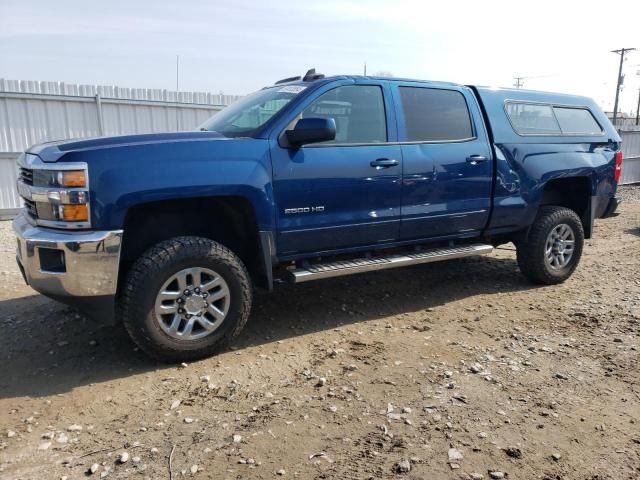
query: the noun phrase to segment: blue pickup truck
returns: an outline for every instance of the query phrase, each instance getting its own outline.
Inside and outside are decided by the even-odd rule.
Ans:
[[[524,276],[535,283],[554,284],[567,280],[579,263],[585,238],[591,238],[595,218],[609,217],[619,205],[615,195],[622,164],[620,137],[598,106],[589,98],[532,91],[465,86],[451,83],[359,76],[326,77],[311,70],[303,77],[287,78],[241,99],[211,118],[197,131],[60,141],[35,145],[18,158],[18,188],[26,206],[13,223],[18,239],[17,261],[28,284],[38,291],[101,318],[121,320],[134,341],[147,353],[168,361],[183,361],[210,355],[227,345],[243,328],[251,311],[253,286],[272,289],[275,278],[294,283],[483,254],[508,241],[517,245],[517,261]]]

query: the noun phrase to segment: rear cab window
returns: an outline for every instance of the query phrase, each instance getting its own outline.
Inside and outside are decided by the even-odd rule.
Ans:
[[[584,107],[576,107],[508,101],[505,104],[505,111],[514,130],[520,135],[569,136],[582,135],[602,135],[603,130],[589,109]]]
[[[460,91],[436,88],[400,86],[399,91],[405,121],[406,137],[402,140],[410,142],[456,142],[468,140],[475,138],[469,110],[465,99]]]

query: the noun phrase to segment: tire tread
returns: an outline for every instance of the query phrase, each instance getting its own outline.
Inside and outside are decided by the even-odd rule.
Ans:
[[[153,357],[170,362],[199,359],[208,356],[227,347],[232,340],[237,336],[247,323],[252,303],[252,287],[248,271],[240,259],[228,248],[214,241],[201,237],[176,237],[157,244],[146,251],[132,266],[127,275],[118,301],[119,315],[128,333],[133,340],[144,352]],[[140,316],[145,314],[138,309],[134,297],[140,288],[144,288],[145,281],[174,260],[178,259],[183,255],[211,257],[224,263],[233,273],[240,284],[242,294],[240,315],[234,326],[214,343],[203,349],[186,351],[154,342],[145,332],[140,323]]]
[[[581,257],[584,237],[584,231],[579,217],[574,211],[568,208],[559,206],[542,206],[539,210],[526,239],[517,243],[517,262],[522,273],[526,278],[535,283],[549,285],[562,283],[571,275],[577,266]],[[547,269],[544,258],[540,256],[540,249],[544,249],[544,245],[550,228],[555,225],[568,221],[572,222],[572,226],[576,231],[574,232],[576,239],[574,255],[571,266],[561,275],[554,275]]]

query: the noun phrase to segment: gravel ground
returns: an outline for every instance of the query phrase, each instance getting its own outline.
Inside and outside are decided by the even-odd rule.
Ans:
[[[628,185],[619,187],[617,195],[625,201],[628,202],[632,202],[636,203],[640,202],[640,183],[635,185]]]
[[[247,329],[231,350],[209,359],[176,368],[152,362],[135,348],[119,326],[100,326],[25,287],[13,260],[14,240],[7,222],[0,223],[0,327],[0,479],[82,478],[341,479],[612,479],[640,479],[640,279],[640,188],[624,187],[621,193],[625,200],[619,216],[599,221],[576,273],[562,286],[538,287],[528,284],[519,274],[510,245],[490,256],[315,282],[295,287],[279,285],[271,296],[259,295]]]

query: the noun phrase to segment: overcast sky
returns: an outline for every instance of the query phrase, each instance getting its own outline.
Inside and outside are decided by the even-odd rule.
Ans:
[[[584,94],[595,98],[606,109],[612,108],[619,57],[609,51],[623,47],[640,47],[640,0],[579,1],[557,0],[466,1],[460,0],[441,2],[414,1],[298,0],[189,0],[173,1],[149,0],[109,1],[65,0],[0,0],[0,78],[176,89],[176,55],[180,55],[180,89],[244,94],[284,77],[300,74],[312,67],[325,74],[361,74],[366,60],[369,73],[389,72],[396,76],[512,87],[514,76],[523,76],[525,88]],[[640,53],[633,52],[625,63],[626,80],[620,108],[634,114],[640,83]]]

